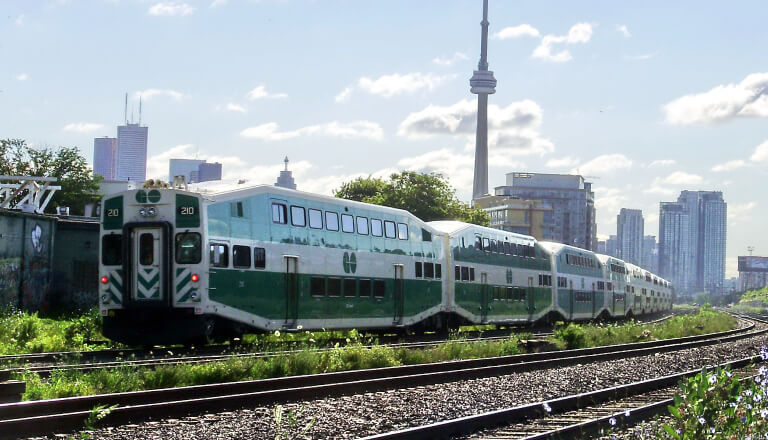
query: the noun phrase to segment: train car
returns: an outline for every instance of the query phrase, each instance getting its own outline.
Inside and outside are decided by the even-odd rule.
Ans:
[[[449,311],[458,315],[463,323],[491,323],[496,324],[533,322],[541,318],[551,311],[553,298],[552,291],[553,272],[548,252],[532,237],[456,221],[435,221],[428,224],[444,234],[446,267],[453,266],[445,294],[445,302]]]
[[[568,320],[586,320],[609,315],[609,302],[606,295],[606,283],[604,277],[603,266],[596,254],[590,251],[559,243],[541,242],[542,246],[549,251],[555,271],[555,306],[554,310]]]
[[[605,281],[606,295],[606,305],[611,316],[616,317],[626,316],[630,310],[627,299],[629,297],[628,288],[631,291],[629,272],[624,261],[608,255],[596,254],[603,267],[603,276]]]
[[[101,237],[102,246],[100,307],[104,318],[104,334],[111,339],[132,344],[152,344],[207,341],[237,336],[246,331],[270,331],[278,329],[395,328],[431,323],[443,309],[444,255],[440,233],[406,211],[269,186],[256,187],[203,195],[176,189],[144,189],[128,191],[105,198]]]

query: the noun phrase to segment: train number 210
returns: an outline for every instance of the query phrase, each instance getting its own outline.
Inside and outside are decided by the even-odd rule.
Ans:
[[[107,217],[119,217],[119,209],[107,209],[106,214]]]
[[[191,206],[186,206],[188,207],[180,207],[180,214],[183,215],[194,215],[195,213],[195,208]]]

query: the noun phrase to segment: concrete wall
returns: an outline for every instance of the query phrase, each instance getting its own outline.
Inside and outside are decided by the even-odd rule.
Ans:
[[[96,306],[98,302],[98,277],[99,225],[98,221],[89,221],[69,219],[59,219],[56,232],[53,265],[53,284],[51,290],[52,294],[50,300],[51,306],[59,310],[84,311]]]

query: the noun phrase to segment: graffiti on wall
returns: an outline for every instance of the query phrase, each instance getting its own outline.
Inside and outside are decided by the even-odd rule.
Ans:
[[[21,259],[19,256],[14,258],[8,258],[0,259],[0,308],[5,308],[17,303],[18,294],[21,277],[20,271]]]

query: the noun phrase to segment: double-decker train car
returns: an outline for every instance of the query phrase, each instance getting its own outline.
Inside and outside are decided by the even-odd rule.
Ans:
[[[244,332],[305,329],[444,330],[466,323],[517,324],[548,320],[580,320],[657,312],[671,306],[670,285],[652,274],[615,258],[560,244],[539,242],[534,237],[453,221],[423,222],[407,211],[264,185],[212,193],[149,187],[106,196],[103,201],[100,249],[100,305],[106,337],[130,344],[198,343],[241,336]],[[632,307],[626,298],[635,290]]]

